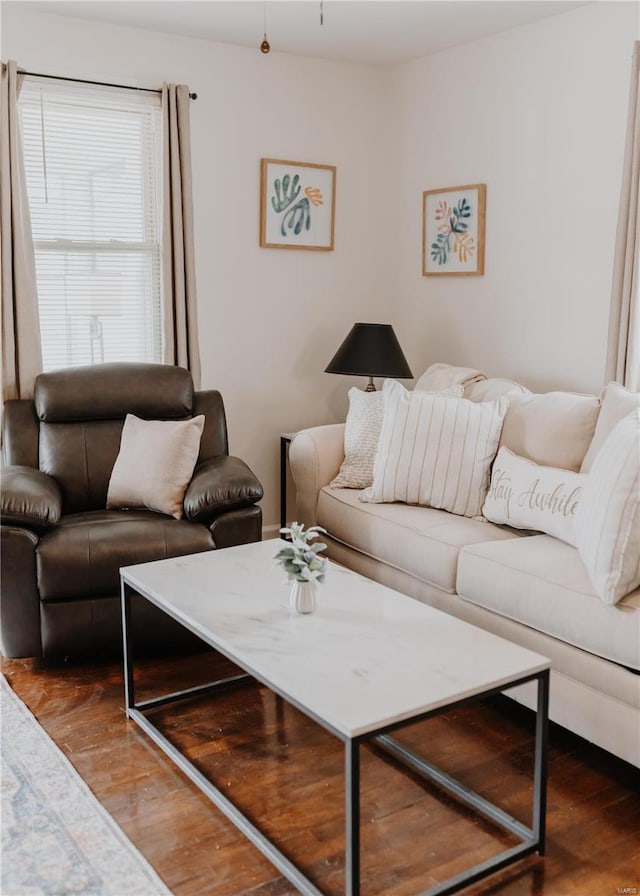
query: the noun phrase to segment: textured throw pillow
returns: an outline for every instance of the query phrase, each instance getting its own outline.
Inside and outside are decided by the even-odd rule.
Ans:
[[[146,421],[128,413],[123,427],[120,448],[110,479],[107,497],[107,508],[122,508],[143,507],[181,519],[183,515],[183,499],[197,461],[205,417],[200,415],[185,421]]]
[[[339,473],[329,485],[334,488],[364,488],[371,485],[373,474],[373,465],[383,418],[384,398],[382,391],[366,392],[353,386],[349,391],[349,408],[345,424],[344,439],[344,458]]]
[[[616,425],[595,458],[585,484],[575,521],[576,545],[598,596],[606,604],[615,604],[628,593],[640,585],[640,410],[635,410]]]
[[[532,394],[510,398],[509,409],[504,421],[500,444],[507,447],[518,456],[528,458],[539,464],[578,472],[593,436],[600,406],[598,397],[564,392],[550,392],[542,394]]]
[[[349,392],[349,408],[345,425],[344,442],[344,459],[338,474],[330,484],[331,488],[350,488],[361,489],[372,485],[374,462],[383,420],[384,404],[384,391],[366,392],[353,386]],[[454,396],[463,396],[463,386],[455,386],[437,393]]]
[[[409,392],[395,381],[387,381],[383,389],[385,397],[385,412],[374,468],[373,486],[362,493],[361,500],[374,503],[401,502],[435,507],[466,516],[479,516],[488,489],[490,468],[496,453],[502,424],[509,400],[502,398],[494,402],[480,403],[417,391]]]
[[[634,410],[640,408],[640,393],[631,391],[617,383],[611,382],[606,386],[601,395],[601,407],[597,420],[594,435],[581,467],[581,472],[588,473],[592,466],[595,458],[602,447],[606,439],[617,423]]]
[[[483,506],[483,514],[489,521],[514,527],[541,531],[575,546],[575,517],[586,476],[570,471],[540,465],[512,453],[509,449],[501,447],[493,464],[489,490]]]

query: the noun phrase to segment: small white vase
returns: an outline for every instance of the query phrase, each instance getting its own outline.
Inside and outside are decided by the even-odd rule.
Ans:
[[[295,580],[292,584],[290,592],[290,609],[300,614],[309,614],[315,611],[316,597],[316,586],[315,582],[308,581],[302,582]]]

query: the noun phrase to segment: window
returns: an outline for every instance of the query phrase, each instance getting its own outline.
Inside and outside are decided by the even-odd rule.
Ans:
[[[160,213],[161,106],[159,94],[58,81],[26,76],[19,98],[27,181],[35,254],[44,370],[110,361],[162,361]]]

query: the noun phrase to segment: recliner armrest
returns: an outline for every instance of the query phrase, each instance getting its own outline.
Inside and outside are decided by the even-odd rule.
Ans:
[[[263,498],[263,488],[246,463],[237,457],[221,455],[203,463],[197,468],[185,494],[184,501],[184,516],[191,521],[204,523],[216,517],[219,513],[251,506]]]
[[[31,467],[14,465],[2,469],[2,492],[0,500],[0,517],[2,524],[21,527],[36,531],[54,528],[59,522],[62,510],[62,498],[59,486],[55,479],[46,473]]]

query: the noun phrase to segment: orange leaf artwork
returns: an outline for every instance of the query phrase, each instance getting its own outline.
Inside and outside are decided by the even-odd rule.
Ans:
[[[458,254],[459,262],[466,262],[475,251],[474,241],[467,232],[464,233],[456,234],[454,245],[454,251]]]
[[[323,198],[320,189],[313,187],[306,187],[304,191],[307,196],[311,202],[314,206],[323,205]]]
[[[436,221],[440,221],[448,219],[451,213],[451,210],[448,204],[445,200],[441,200],[438,204],[435,211],[435,217]]]

